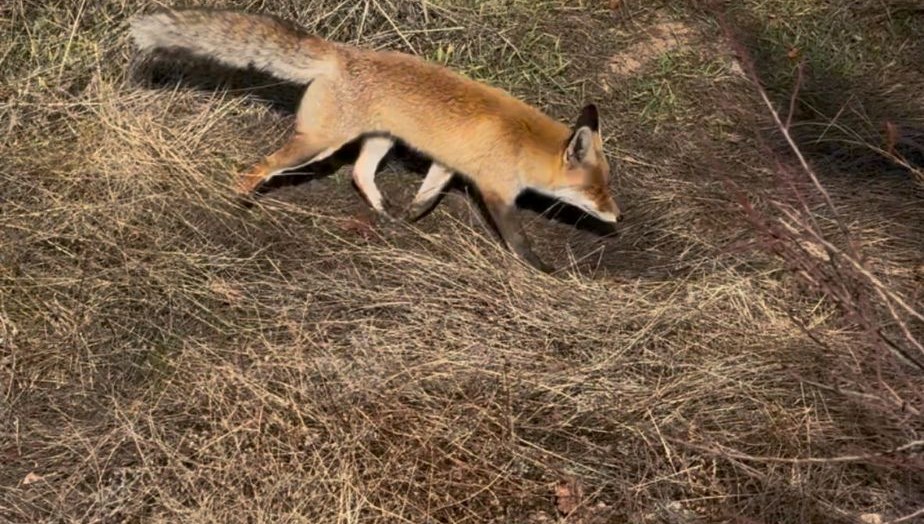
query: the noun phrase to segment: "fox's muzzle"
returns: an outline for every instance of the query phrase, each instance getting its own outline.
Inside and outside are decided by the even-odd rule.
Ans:
[[[597,205],[598,210],[597,217],[604,222],[615,224],[622,219],[622,214],[614,199],[608,194],[603,194],[601,199],[598,200]]]

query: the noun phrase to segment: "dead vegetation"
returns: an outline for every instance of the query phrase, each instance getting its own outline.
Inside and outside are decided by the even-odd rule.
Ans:
[[[11,1],[1,8],[0,106],[0,519],[11,522],[749,522],[914,522],[924,499],[921,288],[924,281],[924,225],[918,148],[923,115],[907,95],[920,92],[921,12],[909,6],[877,2],[747,1],[726,13],[732,44],[714,11],[668,3],[333,0],[209,4],[270,10],[338,40],[416,52],[511,90],[563,119],[588,97],[599,103],[626,221],[616,237],[602,237],[523,211],[541,255],[571,269],[553,278],[527,269],[498,247],[461,190],[448,195],[419,225],[381,226],[349,185],[348,169],[287,180],[248,210],[230,200],[230,174],[279,144],[292,122],[276,86],[195,89],[195,70],[147,74],[126,42],[125,19],[150,4],[136,1],[50,2]],[[415,190],[414,157],[399,157],[380,174],[384,191],[405,202]],[[833,112],[819,105],[834,73],[853,96]],[[759,77],[782,121],[777,126],[745,72]],[[661,27],[684,28],[669,46],[644,44]],[[641,48],[632,69],[615,74],[610,59]],[[733,50],[756,66],[739,69],[728,58]],[[794,82],[800,56],[806,58],[804,82]],[[823,59],[842,40],[843,57]]]

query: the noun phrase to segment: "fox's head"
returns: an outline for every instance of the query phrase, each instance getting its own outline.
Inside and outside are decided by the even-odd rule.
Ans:
[[[562,147],[562,172],[548,192],[552,196],[577,207],[604,222],[615,223],[620,219],[620,211],[611,194],[609,187],[610,168],[603,150],[602,139],[599,130],[599,120],[596,106],[591,104],[584,107],[573,127],[570,137]]]

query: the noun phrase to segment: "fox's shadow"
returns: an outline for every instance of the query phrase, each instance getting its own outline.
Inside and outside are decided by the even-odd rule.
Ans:
[[[195,57],[176,51],[157,51],[147,58],[139,58],[132,65],[130,75],[134,81],[151,88],[183,88],[211,92],[221,90],[233,96],[248,96],[268,105],[272,109],[286,115],[294,115],[307,86],[280,80],[256,69],[237,69],[224,66],[212,60]],[[614,234],[613,226],[600,221],[577,208],[535,192],[526,191],[517,198],[517,206],[535,212],[551,220],[602,236]],[[326,177],[353,163],[359,154],[362,137],[342,147],[327,159],[277,175],[264,183],[257,192],[264,194],[282,187],[296,186],[314,179]],[[383,160],[381,167],[397,161],[402,168],[423,177],[429,167],[430,160],[399,140],[395,147]],[[462,191],[473,199],[483,216],[489,216],[477,189],[463,177],[456,176],[445,191]],[[431,212],[439,203],[439,199],[427,212]]]
[[[295,114],[307,86],[278,79],[254,68],[240,69],[225,66],[213,60],[192,56],[185,52],[172,50],[156,50],[149,56],[136,59],[129,70],[132,80],[146,87],[154,89],[179,88],[208,92],[222,91],[232,96],[248,97],[266,105],[272,110],[289,117]],[[290,170],[269,179],[258,188],[258,194],[263,194],[282,187],[296,186],[314,179],[331,175],[343,167],[354,162],[359,153],[361,140],[358,139],[346,145],[328,158],[297,169]]]
[[[280,80],[270,75],[255,69],[239,69],[223,66],[213,60],[195,57],[181,51],[157,50],[148,57],[140,57],[134,60],[130,69],[130,75],[133,81],[150,88],[173,88],[179,86],[183,88],[211,92],[222,90],[234,96],[248,96],[268,105],[274,110],[290,115],[294,115],[307,86]]]

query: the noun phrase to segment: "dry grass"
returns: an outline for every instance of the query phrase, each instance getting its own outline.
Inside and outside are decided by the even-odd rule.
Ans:
[[[342,169],[331,176],[278,188],[249,210],[230,200],[229,175],[276,146],[292,118],[242,91],[204,90],[138,79],[125,33],[125,17],[148,6],[141,1],[45,2],[14,0],[1,8],[0,93],[0,519],[12,522],[688,522],[861,522],[902,520],[920,510],[924,492],[922,373],[870,333],[876,328],[911,356],[924,324],[903,309],[892,315],[874,291],[882,288],[919,312],[924,271],[924,205],[912,175],[876,162],[814,165],[835,207],[833,212],[785,149],[747,79],[717,50],[721,34],[713,20],[699,10],[628,2],[614,13],[605,2],[397,1],[280,0],[270,8],[322,34],[370,46],[410,49],[510,89],[565,119],[584,98],[598,99],[628,221],[616,237],[602,238],[523,212],[541,255],[574,268],[554,278],[529,270],[498,247],[463,194],[453,193],[418,226],[375,224]],[[669,18],[684,23],[686,51],[637,65],[630,78],[607,78],[609,59]],[[408,199],[418,178],[393,161],[380,177],[386,192]],[[837,265],[855,250],[877,287]],[[567,517],[560,510],[562,492],[582,493]],[[858,67],[859,79],[889,65]],[[783,222],[787,208],[807,223]],[[768,2],[749,2],[761,16]],[[739,206],[739,190],[754,206]],[[805,200],[793,205],[791,187]]]

